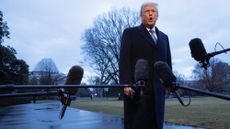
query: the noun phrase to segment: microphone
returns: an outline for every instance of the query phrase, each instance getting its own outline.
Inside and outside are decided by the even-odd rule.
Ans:
[[[80,84],[84,73],[83,67],[82,69],[80,66],[76,65],[74,66],[72,66],[68,73],[67,78],[65,84]],[[65,90],[67,91],[67,92],[72,95],[76,94],[78,90],[77,88],[69,88]]]
[[[181,104],[181,105],[186,107],[186,106],[190,105],[190,101],[189,103],[185,105],[180,96],[176,91],[178,88],[178,84],[176,82],[176,78],[174,74],[173,74],[171,69],[168,65],[167,63],[160,61],[156,61],[158,62],[154,63],[154,69],[157,75],[160,75],[158,76],[162,79],[160,80],[163,81],[163,85],[168,88],[170,88],[170,91],[175,93],[175,94],[177,98]]]
[[[60,89],[58,92],[61,99],[61,101],[62,105],[63,105],[59,115],[59,117],[61,120],[64,116],[67,106],[69,106],[71,103],[71,95],[73,95],[77,93],[78,89],[79,88],[66,88],[64,89]],[[76,66],[71,67],[71,69],[69,70],[65,84],[80,84],[84,73],[83,67],[82,69],[80,66],[74,65]]]
[[[189,43],[190,48],[192,57],[197,61],[201,61],[205,59],[204,58],[207,54],[207,53],[203,44],[201,40],[202,39],[197,38],[193,38],[195,39],[192,39]]]
[[[201,40],[202,39],[196,38],[195,38],[193,39],[189,42],[189,44],[191,52],[191,56],[197,61],[201,63],[203,68],[207,69],[207,67],[209,64],[209,58],[211,57],[207,58],[207,53],[203,44]]]
[[[138,85],[146,85],[147,81],[148,81],[149,73],[149,65],[147,60],[143,59],[138,59],[135,65],[135,76],[134,74],[135,83]]]
[[[136,62],[135,66],[134,77],[135,84],[138,86],[146,86],[146,84],[148,80],[149,75],[148,74],[149,70],[148,65],[148,61],[147,61],[144,59],[138,59]],[[129,95],[130,99],[134,99],[138,97],[137,96],[144,94],[143,93],[142,89],[137,87],[138,88],[134,88],[135,92],[134,93],[130,93]]]
[[[159,76],[161,80],[162,82],[163,80],[163,85],[168,88],[174,88],[174,86],[173,86],[176,81],[176,77],[175,76],[172,72],[171,68],[169,67],[167,63],[160,61],[156,61],[158,62],[154,63],[154,69],[157,75],[159,75]]]
[[[209,64],[209,59],[214,56],[218,54],[220,54],[224,52],[226,52],[230,50],[230,48],[219,51],[214,52],[210,53],[207,53],[203,44],[201,40],[202,39],[197,38],[193,38],[195,39],[192,39],[189,43],[190,48],[192,57],[197,61],[201,63],[202,63],[202,67],[206,69],[207,69],[207,67]]]

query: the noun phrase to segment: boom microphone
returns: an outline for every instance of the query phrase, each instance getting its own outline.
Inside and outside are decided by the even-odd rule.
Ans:
[[[154,63],[154,69],[157,74],[158,76],[159,74],[159,76],[163,82],[163,84],[164,86],[170,88],[168,87],[173,87],[173,83],[176,82],[176,78],[174,74],[173,74],[171,69],[168,65],[167,63],[160,61],[156,61],[158,62]]]
[[[154,69],[157,75],[162,79],[163,83],[165,86],[170,88],[172,93],[173,92],[174,92],[177,98],[181,104],[181,105],[186,107],[186,106],[190,105],[191,101],[191,99],[189,96],[189,100],[188,104],[184,104],[180,96],[176,91],[176,90],[180,88],[181,89],[187,90],[203,94],[208,95],[219,98],[227,100],[230,100],[230,97],[225,95],[211,92],[198,89],[190,87],[184,86],[180,86],[180,85],[176,83],[176,78],[173,74],[171,69],[170,68],[166,63],[161,61],[157,61],[154,65]]]
[[[76,65],[74,66],[72,66],[68,73],[67,78],[65,84],[80,84],[84,73],[83,67],[82,69],[80,66]],[[71,89],[69,88],[67,89],[69,94],[77,94],[75,93],[79,90],[77,88],[73,89],[72,87]]]
[[[200,61],[198,62],[202,63],[202,67],[206,69],[207,69],[207,67],[209,64],[209,59],[214,56],[218,54],[220,54],[224,52],[226,52],[230,50],[230,48],[219,51],[208,53],[207,53],[203,44],[201,40],[202,39],[196,38],[194,39],[192,39],[189,43],[190,48],[192,57],[197,61]]]
[[[203,44],[201,40],[202,39],[197,38],[193,38],[195,39],[192,39],[189,43],[190,48],[192,57],[197,61],[201,61],[205,59],[204,58],[207,54],[207,53]]]
[[[78,89],[79,88],[67,88],[59,90],[59,94],[61,99],[62,106],[63,104],[61,111],[59,115],[59,117],[61,120],[64,116],[67,106],[69,106],[71,102],[71,95],[73,95],[77,93]],[[64,83],[67,84],[80,84],[83,76],[84,71],[81,67],[76,65],[76,66],[71,67],[71,68],[68,73],[66,82]]]
[[[161,61],[157,61],[154,65],[154,69],[157,75],[159,75],[159,76],[163,82],[163,85],[171,90],[171,92],[174,92],[177,98],[181,104],[182,106],[186,106],[190,105],[190,100],[188,104],[184,104],[184,103],[181,98],[179,94],[175,91],[179,88],[178,87],[176,83],[176,78],[174,74],[173,74],[171,69],[168,65],[167,63]]]
[[[189,43],[190,48],[192,57],[197,61],[202,64],[202,67],[206,70],[209,64],[209,60],[210,58],[211,57],[207,58],[207,53],[203,44],[201,40],[202,39],[197,38],[193,38],[195,39],[192,39]]]
[[[147,61],[144,59],[138,59],[136,62],[135,67],[134,80],[136,85],[146,86],[147,84],[148,79],[149,75],[148,73],[149,71],[148,65],[148,61]],[[135,91],[134,93],[130,93],[129,97],[132,99],[136,98],[135,96],[141,95],[143,94],[143,90],[138,88],[139,89],[134,89]]]
[[[143,85],[148,81],[149,73],[149,68],[148,61],[147,61],[143,59],[138,59],[135,66],[135,75],[134,77],[136,84],[140,84]]]

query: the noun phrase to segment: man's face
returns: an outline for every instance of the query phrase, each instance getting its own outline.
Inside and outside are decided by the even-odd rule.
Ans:
[[[144,6],[142,10],[142,14],[141,16],[142,22],[146,27],[151,28],[154,26],[155,26],[156,22],[158,18],[158,14],[157,10],[155,6],[151,4],[147,4],[149,5]]]

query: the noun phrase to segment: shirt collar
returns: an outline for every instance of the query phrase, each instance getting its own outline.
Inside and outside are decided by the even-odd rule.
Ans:
[[[151,29],[155,32],[156,32],[156,28],[155,26]],[[151,28],[146,27],[146,28],[148,31],[149,33],[150,29]]]

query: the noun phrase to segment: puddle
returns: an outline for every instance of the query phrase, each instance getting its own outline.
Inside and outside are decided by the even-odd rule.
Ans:
[[[193,127],[189,126],[185,126],[172,124],[165,124],[164,127],[164,129],[205,129],[203,128]]]
[[[40,104],[28,104],[16,105],[5,107],[1,107],[0,110],[0,129],[31,129],[29,128],[38,129],[76,129],[76,127],[79,129],[123,129],[123,121],[121,117],[92,112],[80,110],[79,109],[67,108],[65,116],[61,121],[59,118],[59,112],[61,107],[60,103],[45,103]],[[202,128],[196,128],[188,126],[184,126],[169,124],[168,123],[164,125],[164,129],[204,129]]]

